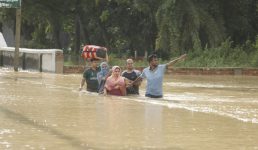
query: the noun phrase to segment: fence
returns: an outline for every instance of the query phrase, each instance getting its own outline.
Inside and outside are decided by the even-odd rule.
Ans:
[[[42,72],[44,72],[63,73],[63,65],[64,61],[63,52],[62,50],[54,49],[34,49],[20,48],[19,51],[19,69],[28,70],[36,70]],[[0,47],[0,66],[5,67],[13,67],[14,58],[14,54],[15,48],[13,47]]]

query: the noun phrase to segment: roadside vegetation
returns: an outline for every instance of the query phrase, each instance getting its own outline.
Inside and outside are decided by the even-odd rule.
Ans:
[[[233,42],[232,40],[228,39],[224,42],[222,42],[220,46],[215,48],[208,48],[191,51],[188,53],[187,60],[180,62],[175,65],[178,67],[239,67],[246,68],[251,67],[252,68],[258,67],[258,36],[255,43],[248,41],[245,44],[237,46],[233,48],[232,46]],[[109,56],[111,65],[115,65],[124,66],[126,58],[131,58],[135,59],[135,67],[143,67],[148,66],[147,58],[141,57],[136,59],[130,55],[119,56],[115,53],[110,52]],[[69,66],[70,65],[83,65],[87,64],[79,55],[75,54],[67,56],[73,59],[65,59],[65,65]],[[164,59],[160,58],[160,63],[164,63],[177,57],[178,55],[169,55],[169,59]]]
[[[162,62],[165,62],[187,52],[188,56],[188,60],[176,65],[179,67],[258,67],[258,0],[236,0],[232,1],[218,0],[214,1],[194,0],[112,0],[105,1],[95,0],[75,0],[71,1],[55,0],[23,0],[22,3],[21,47],[40,49],[62,49],[66,55],[65,64],[69,65],[84,64],[83,60],[79,57],[82,45],[91,44],[103,46],[108,48],[111,59],[111,64],[123,65],[125,59],[129,57],[134,57],[135,52],[137,52],[136,66],[147,66],[146,59],[143,59],[146,53],[157,52]],[[8,26],[15,34],[15,9],[0,9],[0,28],[2,32]]]

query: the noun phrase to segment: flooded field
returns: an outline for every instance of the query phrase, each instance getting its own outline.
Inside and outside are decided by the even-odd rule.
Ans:
[[[140,91],[140,96],[128,96],[124,97],[110,96],[104,96],[84,91],[78,92],[81,75],[65,75],[31,72],[20,72],[16,73],[7,69],[0,69],[0,149],[22,150],[31,149],[55,149],[66,150],[89,149],[93,150],[104,149],[143,149],[202,150],[220,150],[225,149],[258,150],[258,77],[230,76],[178,76],[166,75],[163,86],[164,88],[164,98],[160,99],[150,99],[143,96],[145,92],[145,82],[143,82]]]

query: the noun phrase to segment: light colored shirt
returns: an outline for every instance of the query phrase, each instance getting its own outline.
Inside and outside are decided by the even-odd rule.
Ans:
[[[166,70],[166,64],[160,64],[162,65],[158,65],[154,70],[150,70],[150,67],[145,68],[142,73],[140,77],[142,78],[146,78],[147,80],[146,90],[146,94],[150,94],[155,96],[159,96],[163,95],[162,85],[163,81],[164,74]]]

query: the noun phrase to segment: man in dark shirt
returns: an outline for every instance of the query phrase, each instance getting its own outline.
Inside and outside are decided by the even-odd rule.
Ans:
[[[97,59],[91,59],[91,67],[88,69],[84,71],[79,90],[83,90],[82,89],[84,85],[86,80],[87,87],[86,88],[87,91],[92,92],[98,92],[98,85],[97,74],[99,71],[100,70],[98,66]]]
[[[127,59],[126,64],[127,70],[126,70],[122,72],[122,76],[126,78],[126,81],[130,83],[132,82],[140,76],[141,72],[139,70],[135,70],[133,66],[133,60],[131,59]],[[136,83],[131,86],[126,88],[127,92],[127,94],[139,94],[139,86],[141,82],[140,81]]]

